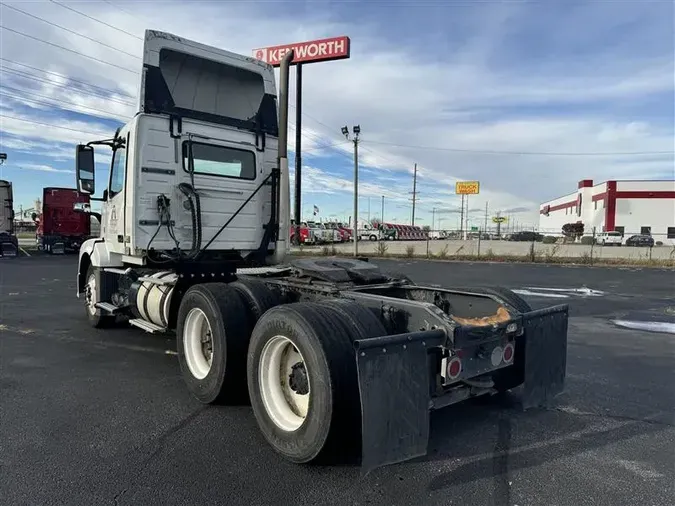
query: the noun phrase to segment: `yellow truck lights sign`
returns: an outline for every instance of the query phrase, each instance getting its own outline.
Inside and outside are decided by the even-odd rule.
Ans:
[[[456,186],[455,188],[456,194],[461,195],[470,195],[479,194],[479,188],[480,184],[479,181],[463,181],[461,182],[456,182]]]

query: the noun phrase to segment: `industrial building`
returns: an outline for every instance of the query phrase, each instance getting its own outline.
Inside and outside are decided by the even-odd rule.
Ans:
[[[582,222],[586,233],[612,231],[619,231],[626,237],[637,234],[649,234],[657,241],[675,245],[675,180],[616,180],[595,184],[589,179],[579,181],[576,191],[544,203],[540,205],[539,229],[540,233],[551,235],[562,235],[562,226],[568,223]]]

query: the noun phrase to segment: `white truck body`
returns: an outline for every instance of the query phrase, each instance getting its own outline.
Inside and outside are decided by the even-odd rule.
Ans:
[[[142,265],[147,263],[147,250],[172,250],[178,242],[181,249],[191,249],[193,224],[186,196],[178,189],[180,183],[193,184],[201,205],[202,247],[207,244],[270,174],[277,163],[277,134],[276,88],[273,68],[259,60],[207,46],[166,33],[148,30],[146,34],[138,112],[132,120],[118,131],[117,136],[124,143],[114,149],[110,178],[105,186],[107,195],[102,204],[101,236],[105,241],[91,240],[84,244],[80,255],[89,255],[96,266]],[[265,183],[208,247],[210,251],[238,251],[244,258],[259,248],[271,213],[271,185]],[[175,241],[166,226],[160,226],[157,198],[161,195],[168,197]],[[188,153],[191,142],[195,167],[192,178],[189,172]],[[286,250],[271,242],[268,246],[269,253]],[[279,242],[287,242],[286,234],[279,234]],[[267,128],[259,128],[262,115]]]

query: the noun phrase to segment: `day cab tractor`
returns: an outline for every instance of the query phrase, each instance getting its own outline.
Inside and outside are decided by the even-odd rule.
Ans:
[[[544,405],[563,390],[566,365],[568,307],[563,305],[533,311],[517,294],[502,288],[444,288],[417,285],[405,277],[383,272],[365,259],[329,258],[289,258],[290,192],[287,154],[289,66],[294,53],[288,52],[281,65],[278,100],[273,68],[265,62],[148,29],[145,36],[138,114],[110,138],[76,146],[77,185],[82,194],[95,195],[94,146],[110,147],[113,161],[101,200],[101,236],[84,242],[80,250],[77,289],[92,327],[105,328],[119,316],[149,333],[175,333],[180,372],[189,391],[201,403],[250,401],[258,426],[271,446],[290,462],[301,463],[359,455],[366,470],[426,454],[430,411],[477,396],[494,394],[520,387],[524,406]]]
[[[91,220],[90,215],[77,211],[76,206],[89,206],[89,196],[81,194],[75,188],[65,188],[47,187],[43,189],[42,211],[39,216],[34,214],[34,219],[37,223],[36,240],[38,249],[51,254],[62,254],[68,251],[78,251],[81,245],[91,234]]]

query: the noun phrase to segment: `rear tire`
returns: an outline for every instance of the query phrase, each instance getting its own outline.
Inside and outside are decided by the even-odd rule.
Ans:
[[[246,305],[248,306],[251,318],[251,324],[254,326],[263,314],[270,309],[281,304],[279,296],[273,291],[262,281],[252,278],[247,278],[243,277],[228,285],[238,291]]]
[[[347,303],[338,306],[332,303],[294,303],[275,307],[263,315],[253,331],[249,348],[247,373],[251,404],[258,424],[265,438],[275,450],[291,462],[304,463],[320,460],[334,461],[336,457],[349,458],[355,456],[361,441],[361,414],[356,362],[352,345],[354,339],[364,337],[375,329],[373,321],[364,313],[364,317],[371,321],[367,326],[359,326],[354,307]],[[381,324],[377,331],[385,332]]]
[[[238,291],[224,283],[206,283],[193,286],[185,293],[178,311],[176,335],[178,356],[182,376],[190,392],[201,402],[206,404],[226,402],[237,403],[246,401],[246,372],[245,367],[246,353],[251,327],[249,312]]]

